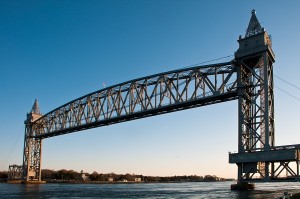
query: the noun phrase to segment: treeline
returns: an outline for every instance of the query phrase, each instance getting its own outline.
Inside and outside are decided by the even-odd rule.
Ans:
[[[95,171],[90,174],[84,171],[79,172],[72,170],[66,170],[64,169],[56,171],[55,170],[43,169],[41,173],[42,180],[50,182],[59,182],[63,181],[64,182],[71,181],[76,182],[76,181],[80,182],[84,181],[97,182],[151,182],[206,182],[219,181],[234,180],[230,179],[220,178],[214,175],[210,175],[200,176],[195,175],[171,176],[164,177],[158,176],[147,176],[132,174],[126,173],[128,174],[124,174],[106,173],[108,174],[99,173]],[[0,180],[2,181],[6,180],[8,176],[8,172],[4,171],[0,173]]]
[[[64,170],[66,169],[58,170],[58,171],[46,169],[42,169],[41,174],[42,180],[79,180],[77,181],[82,180],[82,174],[73,170]]]
[[[204,176],[190,175],[188,176],[186,175],[182,176],[175,176],[161,177],[145,176],[144,179],[145,182],[205,182],[220,181],[235,180],[233,179],[227,179],[218,177],[214,175],[206,175],[203,177]]]
[[[109,173],[105,174],[103,173],[99,173],[95,171],[90,174],[86,172],[77,172],[73,170],[60,170],[56,171],[52,170],[44,169],[42,171],[42,180],[63,180],[68,181],[66,180],[85,181],[95,181],[104,182],[106,181],[123,182],[141,181],[146,182],[204,182],[233,180],[235,179],[230,179],[220,178],[214,175],[196,176],[198,175],[170,176],[165,177],[157,176],[147,176],[132,174],[126,173],[128,174],[121,174]]]
[[[100,174],[95,171],[93,173],[89,175],[89,179],[92,181],[119,181],[124,182],[136,181],[143,181],[144,177],[143,175],[138,175],[132,174],[126,173],[128,174],[120,174],[110,173],[106,174],[100,173]]]
[[[112,173],[105,174],[101,173],[100,174],[94,171],[91,175],[90,173],[81,171],[80,173],[73,170],[66,170],[64,169],[56,171],[55,170],[43,169],[41,173],[42,175],[42,180],[53,180],[74,181],[126,181],[124,180],[131,181],[135,181],[136,177],[142,179],[142,175],[126,174],[125,175]]]
[[[0,171],[0,182],[5,182],[7,180],[8,176],[8,172],[6,171]]]

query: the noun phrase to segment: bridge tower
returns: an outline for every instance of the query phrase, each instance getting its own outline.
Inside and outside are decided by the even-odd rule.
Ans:
[[[274,145],[275,134],[274,129],[274,105],[273,82],[273,64],[275,61],[275,56],[272,50],[271,38],[265,30],[260,24],[256,16],[255,10],[252,10],[252,15],[244,37],[240,36],[238,40],[239,46],[238,50],[235,53],[235,58],[237,69],[238,93],[238,154],[249,154],[255,152],[269,152]],[[259,161],[241,161],[237,163],[238,169],[238,182],[252,178],[253,174],[258,174],[263,181],[269,181],[274,167],[273,163],[266,161]],[[243,156],[247,159],[248,156]]]
[[[23,163],[23,180],[26,181],[41,181],[41,169],[42,139],[33,137],[34,132],[32,129],[32,124],[42,116],[39,109],[38,101],[36,99],[35,101],[32,108],[30,113],[27,113],[27,117],[24,123],[25,123],[25,135],[24,142]]]

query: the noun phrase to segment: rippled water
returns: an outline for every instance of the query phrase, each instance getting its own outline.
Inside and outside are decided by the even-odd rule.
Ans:
[[[199,198],[246,198],[252,199],[275,198],[283,195],[285,191],[292,193],[300,192],[300,183],[256,183],[256,189],[251,191],[230,191],[230,185],[234,182],[193,182],[191,183],[154,183],[148,184],[144,183],[136,184],[49,184],[33,185],[0,183],[0,198],[23,198],[27,199],[38,198],[44,199],[45,198],[49,199],[66,198],[149,198],[153,199],[156,198],[160,199],[167,198],[190,198],[194,199]]]

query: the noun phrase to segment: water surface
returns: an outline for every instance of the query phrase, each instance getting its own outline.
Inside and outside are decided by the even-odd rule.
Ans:
[[[80,198],[148,198],[152,199],[187,198],[195,199],[210,198],[225,198],[236,199],[240,198],[245,199],[255,199],[274,198],[282,196],[285,191],[292,193],[300,192],[300,183],[295,182],[291,183],[256,183],[256,189],[251,191],[230,191],[230,185],[234,182],[192,182],[190,183],[151,183],[129,184],[52,184],[52,183],[36,185],[32,184],[12,184],[0,183],[0,198],[19,198],[32,199],[36,198],[41,199]]]

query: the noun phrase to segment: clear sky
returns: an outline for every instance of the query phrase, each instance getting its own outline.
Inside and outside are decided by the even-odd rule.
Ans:
[[[34,1],[2,0],[0,4],[0,132],[0,170],[7,170],[9,164],[22,164],[24,129],[24,121],[35,99],[38,98],[41,112],[45,113],[73,99],[107,86],[144,76],[175,69],[234,54],[238,47],[237,39],[239,35],[244,35],[250,18],[252,9],[256,9],[258,19],[272,37],[276,61],[274,65],[274,74],[300,87],[300,66],[299,62],[300,52],[300,1],[266,1],[254,0],[250,1],[216,0],[199,1],[159,0],[98,1],[94,0]],[[237,101],[224,103],[148,118],[46,139],[43,141],[42,168],[55,169],[73,169],[79,171],[106,173],[110,172],[168,176],[173,175],[202,175],[209,174],[224,177],[236,177],[237,167],[228,163],[228,152],[237,151]],[[300,99],[300,91],[275,77],[275,133],[276,145],[282,145],[300,143],[299,127],[300,101],[279,90],[280,88]],[[219,62],[230,61],[225,59]]]

